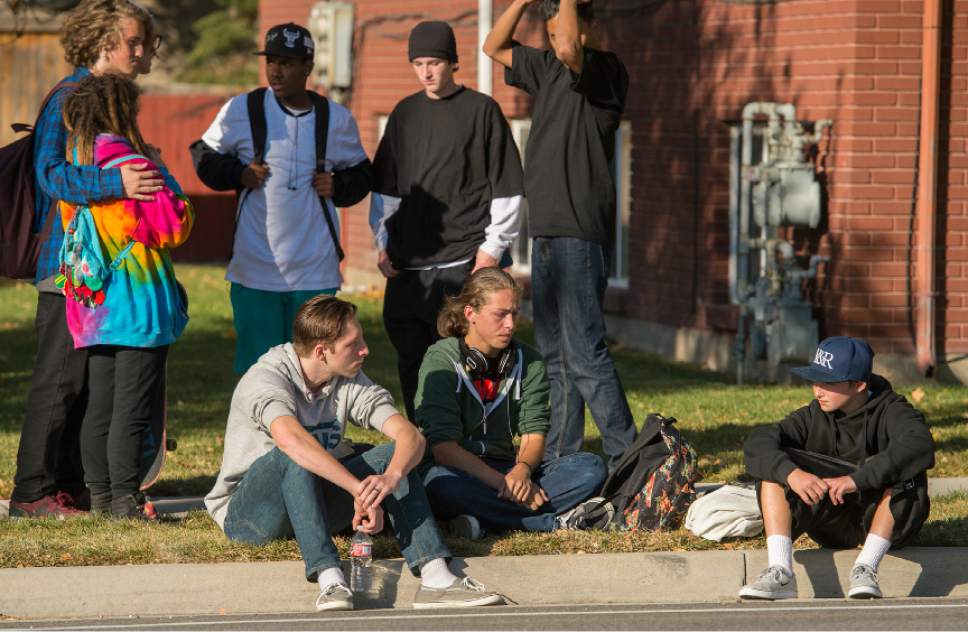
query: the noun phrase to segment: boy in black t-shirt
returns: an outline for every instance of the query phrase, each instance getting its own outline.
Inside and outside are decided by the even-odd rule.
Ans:
[[[505,255],[519,228],[519,210],[523,197],[521,162],[507,123],[497,103],[489,97],[455,83],[458,59],[454,34],[448,23],[433,21],[420,23],[410,32],[409,59],[423,90],[401,100],[391,113],[374,161],[375,181],[370,217],[378,251],[378,267],[387,280],[383,314],[387,332],[398,353],[398,369],[408,418],[413,419],[419,368],[426,350],[437,340],[436,322],[446,294],[456,294],[472,271],[485,267],[511,265]]]
[[[628,87],[628,74],[615,53],[601,51],[591,2],[576,0],[513,0],[486,40],[483,52],[506,67],[505,82],[535,96],[525,167],[525,191],[528,199],[530,235],[534,238],[531,266],[535,339],[545,359],[551,385],[552,427],[547,437],[546,460],[580,451],[584,437],[584,403],[588,405],[603,438],[603,447],[612,467],[634,440],[635,429],[624,391],[606,345],[602,309],[615,233],[614,137],[620,123]],[[511,38],[526,8],[537,3],[545,18],[552,50],[539,50],[517,43]]]

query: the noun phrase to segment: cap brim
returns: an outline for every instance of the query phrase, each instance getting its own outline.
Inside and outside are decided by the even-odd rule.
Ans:
[[[816,383],[828,383],[846,381],[830,373],[821,370],[812,365],[807,366],[791,368],[790,373],[806,381]]]

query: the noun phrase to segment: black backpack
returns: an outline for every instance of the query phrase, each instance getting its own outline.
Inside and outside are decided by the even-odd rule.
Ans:
[[[53,88],[43,100],[34,126],[18,123],[10,125],[15,133],[28,132],[26,135],[0,149],[0,276],[15,279],[34,279],[41,245],[48,239],[53,221],[59,218],[56,208],[57,200],[53,202],[44,225],[39,233],[34,231],[35,200],[34,133],[36,125],[51,99],[59,89],[74,85],[74,82],[62,82]]]
[[[233,156],[225,156],[211,150],[201,139],[190,146],[196,173],[205,185],[215,190],[221,191],[234,189],[239,197],[231,242],[233,247],[243,200],[250,190],[235,189],[238,177],[245,165]],[[267,135],[267,130],[264,99],[267,88],[261,87],[247,93],[247,108],[254,149],[254,157],[252,162],[257,164],[263,162]],[[315,129],[317,172],[323,172],[327,146],[329,122],[329,100],[313,91],[307,91],[316,111]],[[323,214],[338,258],[341,262],[345,257],[334,222],[330,214],[325,199],[320,198]]]
[[[637,438],[621,458],[599,494],[603,499],[597,506],[587,507],[582,527],[594,529],[651,530],[670,530],[678,528],[695,496],[694,484],[700,477],[697,467],[697,455],[675,427],[676,418],[666,418],[656,412],[648,415]]]

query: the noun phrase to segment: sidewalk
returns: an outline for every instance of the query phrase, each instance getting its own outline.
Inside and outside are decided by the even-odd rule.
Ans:
[[[304,580],[302,562],[272,562],[268,563],[0,569],[0,615],[19,618],[110,617],[201,614],[310,613],[319,588]],[[456,567],[520,605],[579,604],[631,604],[735,601],[738,589],[766,565],[766,551],[705,551],[697,552],[467,558],[455,560]],[[881,586],[887,597],[968,597],[968,548],[910,548],[889,554],[880,567]],[[794,554],[800,597],[842,598],[846,587],[844,583],[857,552],[810,550]],[[357,608],[410,608],[419,581],[402,568],[402,560],[376,561],[376,599],[357,598]],[[68,601],[50,595],[71,595]]]

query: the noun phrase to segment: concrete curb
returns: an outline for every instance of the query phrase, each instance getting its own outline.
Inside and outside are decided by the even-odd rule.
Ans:
[[[203,614],[240,614],[256,612],[310,613],[318,590],[314,583],[305,582],[302,562],[247,563],[0,569],[0,615],[19,618],[110,617]],[[453,567],[501,592],[518,605],[712,602],[735,601],[738,589],[766,565],[765,550],[466,558],[455,560]],[[880,566],[881,586],[888,597],[968,597],[968,548],[909,548],[890,554]],[[857,551],[808,550],[794,555],[800,597],[843,597],[848,572]],[[405,569],[402,560],[376,561],[374,596],[357,598],[357,608],[410,607],[419,582]],[[68,612],[63,599],[52,599],[50,595],[72,595]]]

